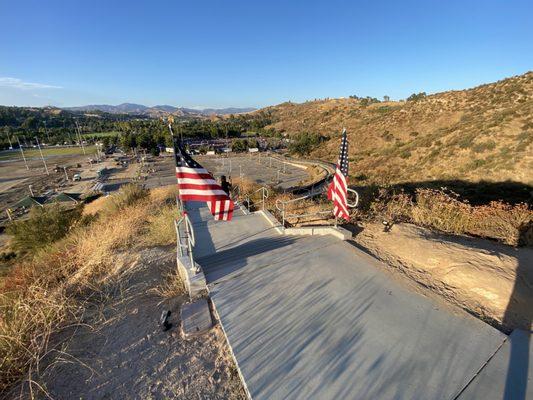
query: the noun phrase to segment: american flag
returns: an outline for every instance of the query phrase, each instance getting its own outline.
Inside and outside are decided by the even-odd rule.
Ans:
[[[205,201],[207,204],[215,220],[223,220],[228,221],[232,219],[234,204],[229,196],[215,180],[212,175],[189,155],[187,153],[179,143],[177,138],[173,137],[176,166],[176,175],[178,183],[179,193],[179,198],[183,201]]]
[[[335,216],[349,220],[349,216],[347,202],[347,187],[348,165],[348,145],[346,129],[343,130],[339,159],[336,168],[334,178],[328,188],[328,199],[333,201],[334,207],[333,212]]]

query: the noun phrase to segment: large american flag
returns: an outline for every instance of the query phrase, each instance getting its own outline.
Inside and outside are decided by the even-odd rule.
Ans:
[[[343,131],[339,157],[333,181],[331,183],[328,188],[328,199],[333,201],[334,208],[333,209],[334,216],[350,220],[347,203],[347,187],[348,165],[348,144],[346,130],[345,128]]]
[[[179,198],[183,201],[195,201],[206,202],[215,220],[223,220],[228,221],[232,219],[234,204],[229,196],[215,180],[212,175],[189,155],[183,148],[176,137],[173,137],[176,166],[176,175],[178,183],[179,193]]]

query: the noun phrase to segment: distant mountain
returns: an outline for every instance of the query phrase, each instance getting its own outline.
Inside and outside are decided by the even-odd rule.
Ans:
[[[152,107],[151,108],[151,109],[163,111],[164,112],[173,113],[179,110],[178,109],[178,108],[173,106],[167,105],[157,105]]]
[[[149,108],[141,104],[124,103],[116,106],[103,104],[101,105],[90,105],[75,107],[65,107],[64,109],[72,111],[99,111],[111,113],[136,113],[140,114]]]
[[[196,109],[180,107],[176,107],[168,105],[158,105],[151,107],[138,104],[128,103],[124,103],[115,106],[106,104],[98,105],[90,105],[75,107],[64,107],[65,110],[82,112],[95,111],[100,111],[109,113],[149,115],[149,116],[156,117],[168,114],[179,115],[191,115],[189,116],[198,115],[202,116],[215,115],[220,115],[237,114],[250,112],[255,110],[255,108],[237,108],[233,107],[220,109],[211,108],[205,109]]]
[[[239,108],[229,107],[231,108],[216,109],[210,108],[201,110],[201,113],[205,115],[219,115],[238,114],[251,112],[257,110],[254,108],[249,107],[247,108]]]

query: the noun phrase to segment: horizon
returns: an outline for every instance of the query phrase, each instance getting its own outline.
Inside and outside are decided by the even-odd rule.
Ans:
[[[238,106],[230,105],[221,107],[205,106],[186,106],[169,104],[157,103],[151,105],[147,104],[136,103],[128,101],[114,104],[106,103],[79,104],[77,105],[59,106],[48,104],[39,106],[31,105],[22,105],[0,104],[0,106],[8,107],[35,108],[47,108],[72,109],[93,106],[106,106],[115,107],[123,105],[131,105],[140,106],[148,108],[165,107],[173,107],[179,109],[190,109],[200,111],[211,109],[220,110],[235,108],[236,109],[243,109],[252,108],[256,110],[271,106],[275,106],[283,103],[278,103],[266,105],[262,107],[244,106]],[[511,76],[502,77],[494,81],[488,82],[483,82],[473,86],[461,88],[446,89],[442,91],[430,93],[431,92],[426,92],[427,96],[454,91],[470,90],[482,85],[495,83],[504,80],[519,76],[525,75],[533,72],[533,70],[526,70],[528,71]],[[291,102],[297,104],[301,104],[310,101],[319,101],[327,98],[316,98],[312,99],[305,99],[299,102],[295,102],[287,99],[285,102]],[[348,96],[341,96],[339,97],[326,97],[331,100],[348,98]],[[390,99],[390,101],[395,102],[405,101],[405,98],[401,98],[397,99]],[[382,98],[378,98],[379,101],[383,100]],[[416,92],[412,92],[411,94],[416,94]]]
[[[235,1],[223,4],[212,1],[199,4],[173,4],[168,2],[146,5],[140,2],[65,4],[58,1],[2,4],[5,23],[0,28],[0,34],[7,38],[1,46],[0,81],[0,105],[42,107],[47,105],[59,108],[130,103],[148,106],[165,105],[195,109],[216,108],[260,108],[289,101],[299,103],[315,99],[348,97],[352,95],[401,100],[418,91],[433,94],[446,91],[467,89],[529,72],[533,64],[533,28],[527,19],[533,10],[530,2],[515,0],[504,4],[497,1],[476,1],[465,4],[459,1],[421,3],[413,0],[399,4],[392,2],[380,4],[351,3],[338,0],[327,5],[317,2],[287,4],[277,1],[264,5]]]

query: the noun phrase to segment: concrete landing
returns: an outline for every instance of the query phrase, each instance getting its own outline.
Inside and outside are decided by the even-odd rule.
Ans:
[[[520,330],[514,330],[501,348],[489,362],[472,381],[461,395],[458,400],[473,400],[477,399],[490,400],[509,400],[513,399],[520,400],[533,399],[533,352],[532,333]]]
[[[466,313],[412,291],[384,271],[385,267],[376,260],[347,243],[332,236],[281,236],[260,214],[238,215],[232,223],[204,222],[198,219],[194,226],[197,237],[196,261],[202,266],[208,283],[211,297],[247,388],[253,399],[455,399],[472,380],[506,339],[505,335]]]

